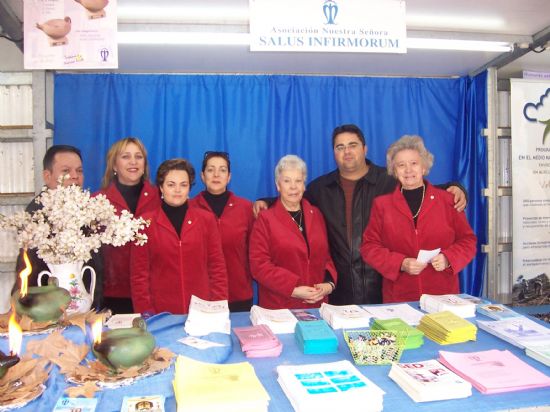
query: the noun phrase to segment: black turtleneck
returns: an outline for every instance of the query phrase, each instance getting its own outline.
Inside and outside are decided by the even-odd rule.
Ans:
[[[218,218],[221,216],[229,198],[229,193],[226,189],[226,191],[220,194],[213,194],[207,191],[203,191],[203,195],[208,204]]]
[[[186,201],[183,205],[179,206],[169,206],[163,199],[162,204],[162,208],[165,213],[172,224],[179,238],[181,229],[188,209],[188,202]]]
[[[138,202],[141,192],[143,188],[143,182],[141,181],[135,185],[125,185],[119,182],[117,177],[115,183],[117,188],[126,202],[128,206],[129,210],[132,214],[135,214],[137,207]]]
[[[424,186],[421,187],[410,190],[405,189],[401,189],[403,195],[410,209],[413,216],[417,216],[414,218],[415,226],[417,221],[419,209],[421,208],[423,200]]]

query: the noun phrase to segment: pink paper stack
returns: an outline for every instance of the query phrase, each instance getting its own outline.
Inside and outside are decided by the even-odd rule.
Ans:
[[[489,350],[480,352],[462,353],[440,351],[439,361],[454,372],[468,381],[483,394],[490,394],[532,389],[550,386],[550,378],[541,372],[527,364],[507,350]]]
[[[243,351],[248,358],[272,357],[276,357],[280,355],[282,351],[282,344],[267,325],[260,324],[255,326],[241,327],[234,328],[233,330],[241,345]]]

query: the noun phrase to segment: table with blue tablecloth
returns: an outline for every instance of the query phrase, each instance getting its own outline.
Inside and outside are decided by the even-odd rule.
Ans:
[[[186,317],[181,315],[159,314],[147,320],[148,330],[154,334],[158,346],[167,348],[177,354],[189,355],[201,360],[216,362],[226,358],[225,363],[248,361],[254,366],[257,375],[271,397],[269,412],[285,412],[292,411],[291,405],[277,382],[276,366],[283,364],[304,364],[330,362],[346,359],[354,362],[340,330],[335,331],[339,339],[338,353],[323,355],[304,355],[299,349],[292,334],[278,335],[284,346],[281,356],[273,358],[246,359],[234,334],[228,340],[232,345],[232,351],[227,355],[227,348],[200,353],[177,341],[185,336],[184,325]],[[494,411],[540,406],[550,406],[550,389],[546,388],[492,395],[483,395],[474,388],[472,397],[463,399],[421,403],[414,403],[388,376],[390,365],[374,366],[357,366],[360,371],[385,391],[384,402],[384,410],[391,411],[416,409],[420,410],[453,412]],[[112,389],[106,389],[95,394],[98,399],[97,412],[113,412],[121,410],[123,396],[136,396],[162,394],[166,397],[165,411],[176,411],[176,405],[172,384],[174,373],[173,364],[166,372],[136,381],[133,385]],[[493,349],[507,349],[535,368],[550,377],[550,368],[524,355],[524,351],[478,329],[477,341],[441,346],[426,338],[423,346],[418,349],[404,351],[400,362],[411,362],[437,358],[439,350],[462,352],[469,352]],[[62,375],[55,366],[51,371],[45,393],[18,411],[51,411],[67,385]],[[72,326],[63,331],[64,336],[78,343],[89,342],[89,338],[85,336],[79,328]],[[232,313],[231,317],[232,327],[250,325],[249,313]],[[8,346],[7,338],[0,338],[0,350],[7,351]],[[41,339],[41,336],[24,337],[23,348],[28,340]],[[478,319],[489,319],[478,314]],[[417,304],[410,304],[417,308]]]

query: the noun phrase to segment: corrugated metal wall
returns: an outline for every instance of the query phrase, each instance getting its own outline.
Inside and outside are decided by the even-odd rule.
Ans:
[[[25,85],[0,85],[0,126],[32,127],[32,114],[33,105],[32,94],[32,86],[29,84]]]
[[[1,173],[0,178],[0,193],[4,195],[9,194],[19,194],[34,193],[34,166],[33,146],[32,142],[20,141],[11,141],[5,140],[0,143],[0,163],[3,171],[13,171],[10,173]]]

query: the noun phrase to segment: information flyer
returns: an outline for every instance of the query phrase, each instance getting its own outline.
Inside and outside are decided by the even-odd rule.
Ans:
[[[513,300],[516,304],[542,305],[550,303],[550,130],[550,80],[541,80],[511,79],[512,167],[513,217]]]
[[[97,69],[118,68],[117,25],[117,0],[24,0],[24,69]]]

